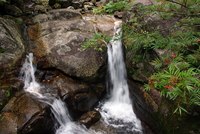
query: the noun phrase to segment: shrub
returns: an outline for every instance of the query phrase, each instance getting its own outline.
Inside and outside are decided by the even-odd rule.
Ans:
[[[119,0],[116,2],[110,1],[110,2],[103,6],[98,7],[93,9],[93,13],[98,14],[104,13],[108,13],[110,14],[115,12],[116,11],[122,11],[128,9],[130,7],[128,1],[126,0]]]
[[[92,38],[88,39],[83,43],[82,48],[84,50],[89,48],[93,48],[95,50],[99,51],[103,51],[104,46],[106,48],[107,43],[109,42],[111,38],[110,37],[100,33],[95,33]]]

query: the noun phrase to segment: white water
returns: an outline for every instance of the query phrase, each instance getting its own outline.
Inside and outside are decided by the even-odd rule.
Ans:
[[[121,29],[121,21],[117,21],[119,22],[115,22],[115,28],[114,26],[115,33],[112,39],[108,45],[107,54],[108,52],[108,62],[110,79],[111,87],[109,90],[111,91],[110,98],[104,103],[100,109],[100,112],[104,120],[107,124],[117,128],[125,128],[129,131],[136,132],[142,134],[142,129],[140,120],[137,118],[133,110],[131,101],[129,95],[129,91],[126,76],[126,70],[124,62],[121,38],[122,34]]]
[[[98,133],[92,130],[87,130],[85,127],[75,123],[71,121],[68,110],[64,103],[61,99],[58,99],[49,94],[44,92],[44,87],[43,87],[36,81],[35,74],[36,69],[34,67],[32,61],[33,63],[33,55],[31,52],[27,57],[23,66],[21,70],[22,80],[23,78],[24,84],[24,90],[29,93],[38,98],[39,100],[40,101],[45,103],[51,106],[52,113],[53,113],[55,118],[59,124],[61,126],[56,130],[56,134],[101,134],[99,131]]]

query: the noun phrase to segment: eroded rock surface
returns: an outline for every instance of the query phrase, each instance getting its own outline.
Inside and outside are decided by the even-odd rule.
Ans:
[[[19,94],[12,98],[8,103],[3,109],[1,115],[0,126],[0,133],[3,134],[15,134],[20,133],[18,132],[24,133],[22,130],[32,129],[33,128],[29,126],[30,124],[30,122],[36,122],[43,117],[44,118],[42,115],[44,115],[44,111],[45,105],[44,105],[36,100],[32,99],[32,96],[26,95],[28,94],[19,93]],[[40,126],[44,126],[44,123],[43,125]]]
[[[25,50],[25,48],[23,42],[19,25],[13,20],[12,19],[2,18],[0,16],[0,30],[1,28],[0,35],[0,70],[8,70],[15,66],[15,65],[21,58]]]
[[[104,21],[105,27],[102,26],[102,21],[88,21],[87,19],[83,19],[81,15],[77,12],[72,10],[66,9],[61,9],[57,10],[52,10],[45,14],[41,14],[36,16],[32,19],[33,25],[28,26],[28,34],[32,43],[31,49],[35,55],[39,62],[46,63],[43,67],[47,67],[48,68],[52,67],[62,71],[66,74],[70,76],[77,77],[83,79],[94,79],[100,76],[105,70],[102,71],[102,69],[105,64],[106,58],[106,54],[103,52],[98,52],[93,49],[89,49],[83,50],[82,47],[83,44],[86,39],[91,38],[94,34],[96,29],[95,25],[101,29],[100,32],[109,33],[113,32],[114,22],[113,18],[110,18],[111,22]]]

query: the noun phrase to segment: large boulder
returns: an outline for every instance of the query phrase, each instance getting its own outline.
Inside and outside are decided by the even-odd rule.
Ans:
[[[19,25],[13,20],[12,19],[2,18],[0,16],[0,30],[1,28],[0,35],[0,70],[8,70],[16,66],[16,64],[21,58],[25,50],[22,37],[21,34]]]
[[[3,109],[1,115],[0,126],[0,133],[3,134],[16,134],[20,132],[21,133],[25,133],[24,131],[29,132],[27,131],[32,131],[33,124],[34,124],[37,122],[41,122],[41,120],[45,121],[44,117],[45,119],[44,115],[45,105],[42,104],[33,99],[29,95],[21,93],[19,93],[9,101],[9,102]],[[48,122],[49,126],[46,126],[43,124],[41,125],[41,131],[43,131],[46,129],[42,127],[50,127],[50,125],[53,125],[53,122]],[[51,118],[47,120],[51,120]],[[38,129],[40,129],[39,128],[35,128]],[[40,133],[40,131],[37,132]]]
[[[19,65],[18,63],[19,63],[25,50],[25,48],[21,34],[20,27],[13,19],[6,18],[2,18],[0,17],[0,63],[0,111],[4,105],[9,99],[12,95],[13,92],[19,85],[16,78],[15,73],[18,69]]]
[[[105,86],[101,83],[97,83],[91,84],[93,83],[87,83],[76,80],[70,79],[72,78],[67,77],[62,74],[58,72],[52,72],[47,71],[43,76],[42,84],[48,88],[48,87],[52,89],[58,90],[58,91],[57,95],[63,99],[63,101],[65,101],[67,105],[72,118],[77,119],[82,113],[87,112],[93,109],[94,107],[98,102],[102,96],[105,90]]]
[[[29,37],[32,42],[31,49],[36,57],[39,63],[37,64],[43,63],[42,68],[55,68],[61,71],[70,76],[77,77],[83,79],[92,79],[96,78],[102,74],[102,68],[105,64],[106,58],[105,52],[100,52],[93,50],[95,49],[90,49],[82,50],[82,45],[85,40],[93,36],[95,32],[95,28],[93,23],[82,18],[81,14],[75,11],[66,9],[60,9],[56,10],[51,10],[46,14],[42,14],[35,16],[32,20],[33,24],[28,27],[28,33]],[[112,23],[111,27],[113,28],[114,24],[114,20],[112,18]]]

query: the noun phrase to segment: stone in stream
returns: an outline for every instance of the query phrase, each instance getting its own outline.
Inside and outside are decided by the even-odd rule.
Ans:
[[[58,90],[58,95],[56,96],[61,96],[61,97],[66,103],[70,113],[72,117],[73,118],[77,119],[82,113],[87,112],[93,109],[94,105],[99,101],[105,90],[105,86],[101,83],[92,84],[90,83],[81,82],[77,80],[74,80],[61,74],[58,72],[51,72],[47,71],[47,73],[43,76],[45,77],[43,80],[42,84],[55,90]]]
[[[84,114],[80,117],[79,122],[84,125],[88,128],[94,124],[98,121],[100,120],[101,116],[99,112],[95,110],[91,111],[90,111]]]

